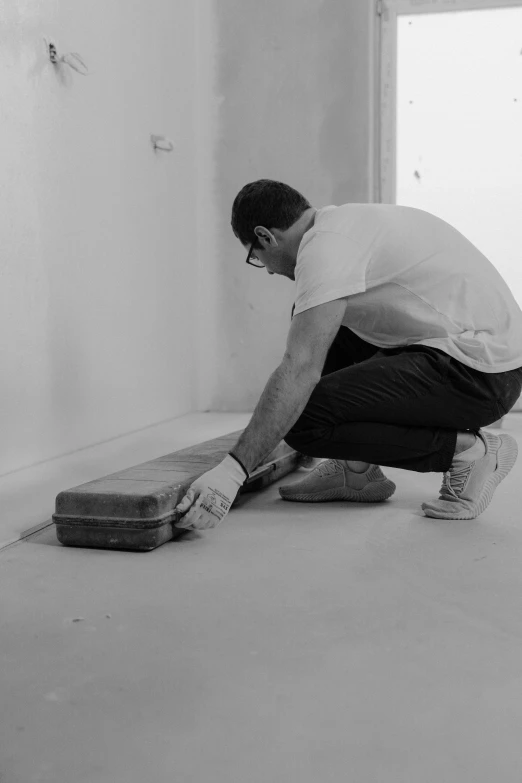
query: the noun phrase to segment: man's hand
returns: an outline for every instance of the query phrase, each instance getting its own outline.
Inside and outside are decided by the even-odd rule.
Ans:
[[[232,456],[228,455],[218,466],[202,475],[193,483],[180,503],[176,506],[176,510],[185,516],[174,526],[184,529],[206,529],[216,527],[227,514],[239,491],[248,476],[236,460]]]

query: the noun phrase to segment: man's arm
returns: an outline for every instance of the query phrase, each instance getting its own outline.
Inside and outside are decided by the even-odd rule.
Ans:
[[[270,377],[248,425],[231,452],[241,462],[248,473],[252,472],[280,442],[299,418],[320,378],[329,349],[342,323],[347,303],[345,299],[338,299],[312,308],[294,317],[289,331],[286,350],[281,364]]]
[[[177,528],[201,530],[214,527],[221,522],[228,513],[235,497],[246,479],[245,471],[251,472],[278,444],[296,422],[321,376],[328,351],[340,327],[346,307],[346,300],[336,300],[311,309],[294,317],[289,333],[286,349],[282,363],[270,378],[248,426],[231,452],[237,459],[229,455],[217,466],[199,477],[190,487],[175,510],[182,516],[176,523]]]

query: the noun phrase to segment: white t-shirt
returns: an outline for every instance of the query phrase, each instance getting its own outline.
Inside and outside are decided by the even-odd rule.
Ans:
[[[491,262],[455,228],[436,216],[415,208],[390,204],[348,204],[340,206],[327,206],[317,212],[314,226],[304,234],[298,252],[295,273],[296,290],[295,315],[326,302],[347,297],[347,309],[342,323],[368,343],[383,349],[418,344],[439,348],[465,365],[485,373],[499,373],[522,366],[522,312],[508,286]]]

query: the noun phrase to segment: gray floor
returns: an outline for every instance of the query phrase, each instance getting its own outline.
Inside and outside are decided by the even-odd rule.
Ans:
[[[490,506],[477,520],[465,522],[429,520],[420,510],[421,501],[437,496],[442,476],[384,469],[399,489],[385,504],[296,504],[282,502],[275,487],[243,499],[220,528],[141,554],[62,548],[51,527],[0,552],[0,783],[396,783],[521,783],[522,774],[522,585],[521,459],[497,490]],[[522,444],[522,414],[510,414],[503,426]]]

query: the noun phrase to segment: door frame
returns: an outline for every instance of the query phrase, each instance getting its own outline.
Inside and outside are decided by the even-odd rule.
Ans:
[[[378,38],[380,50],[378,54],[379,66],[379,86],[378,91],[379,113],[379,127],[377,144],[378,154],[377,176],[374,180],[376,190],[375,201],[382,203],[395,203],[396,185],[397,131],[396,105],[397,101],[397,19],[399,15],[407,15],[427,13],[518,7],[522,7],[522,0],[376,0],[377,14],[380,21]]]

